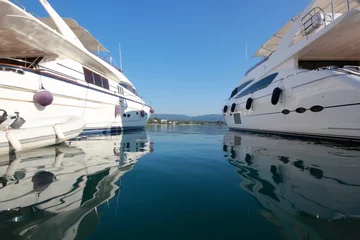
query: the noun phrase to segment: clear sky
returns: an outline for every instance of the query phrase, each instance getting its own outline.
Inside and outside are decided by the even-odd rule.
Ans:
[[[119,63],[118,42],[122,45],[123,66],[125,74],[137,89],[139,95],[151,100],[156,113],[170,113],[194,115],[221,113],[221,109],[231,92],[239,82],[247,69],[261,59],[250,57],[266,40],[288,21],[302,10],[311,1],[267,0],[250,1],[238,0],[98,0],[79,1],[69,0],[47,0],[61,16],[73,18],[99,40],[112,54],[115,61]],[[19,0],[26,6],[28,11],[33,11],[42,16],[46,16],[37,0]],[[245,44],[248,44],[248,61],[245,60]]]

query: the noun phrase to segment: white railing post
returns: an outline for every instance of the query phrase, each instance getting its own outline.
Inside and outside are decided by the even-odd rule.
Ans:
[[[332,16],[332,21],[334,21],[334,11],[333,0],[331,2]]]

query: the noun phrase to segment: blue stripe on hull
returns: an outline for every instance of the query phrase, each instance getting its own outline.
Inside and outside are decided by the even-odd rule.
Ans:
[[[99,134],[99,133],[103,134],[112,133],[120,133],[128,131],[131,131],[144,130],[145,126],[139,126],[137,127],[120,127],[102,128],[85,128],[81,134],[79,135],[81,136],[86,135]]]

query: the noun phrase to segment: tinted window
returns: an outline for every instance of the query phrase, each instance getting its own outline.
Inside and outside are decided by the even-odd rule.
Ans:
[[[231,94],[230,98],[232,98],[234,96],[243,89],[249,84],[254,80],[252,80],[247,82],[246,82],[242,84],[236,88],[235,88]]]
[[[84,75],[86,82],[94,84],[93,80],[93,76],[91,71],[85,68],[83,68],[84,72]]]
[[[239,98],[251,93],[255,92],[266,87],[275,79],[278,74],[279,73],[275,73],[270,75],[258,81],[254,84],[248,88],[246,89],[235,98]]]
[[[93,77],[95,81],[95,85],[102,87],[102,83],[101,78],[98,74],[94,73],[93,72]]]
[[[121,83],[120,84],[121,86],[127,89],[132,92],[136,95],[138,96],[138,95],[135,89],[128,85]]]
[[[93,72],[86,68],[83,68],[84,74],[84,75],[86,82],[93,84],[106,89],[109,89],[109,84],[108,79],[105,78]]]
[[[109,89],[109,84],[108,79],[102,77],[101,80],[102,78],[102,87],[106,89]]]

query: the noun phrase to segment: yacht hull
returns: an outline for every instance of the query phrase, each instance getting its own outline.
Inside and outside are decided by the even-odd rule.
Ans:
[[[345,140],[360,140],[360,76],[349,74],[336,70],[306,71],[296,70],[291,73],[279,71],[279,77],[265,88],[248,95],[238,98],[236,96],[228,101],[229,110],[224,115],[226,122],[230,129],[282,134],[322,138]],[[275,88],[280,88],[282,91],[277,104],[273,106],[271,99]],[[249,98],[253,99],[250,109],[246,109],[246,103]],[[233,104],[236,106],[233,112],[230,109]]]
[[[126,97],[122,97],[115,93],[97,86],[88,84],[84,81],[73,81],[55,76],[40,74],[31,69],[5,66],[0,64],[0,106],[9,113],[18,112],[25,119],[53,117],[67,115],[72,115],[81,117],[87,122],[84,131],[107,131],[114,130],[121,131],[129,129],[140,129],[144,127],[150,114],[150,107],[130,96]],[[44,107],[34,101],[34,95],[39,89],[41,85],[47,90],[51,92],[54,99],[51,105]],[[116,114],[116,108],[120,106],[120,114]],[[10,69],[21,69],[21,74]],[[144,111],[144,116],[140,115],[141,111]]]

